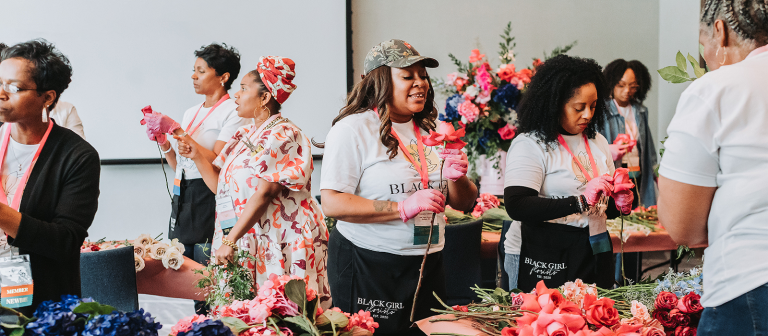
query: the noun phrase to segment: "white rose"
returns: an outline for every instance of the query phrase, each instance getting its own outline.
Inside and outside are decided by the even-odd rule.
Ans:
[[[136,254],[134,254],[134,256],[135,268],[136,272],[142,271],[145,266],[145,262],[142,256],[140,256]]]
[[[170,247],[162,258],[163,267],[172,269],[177,270],[181,267],[184,262],[184,258],[182,254],[179,250],[174,247]]]
[[[469,96],[472,97],[471,99],[477,96],[479,92],[479,88],[475,85],[474,85],[467,87],[464,94]]]
[[[180,243],[177,238],[174,238],[171,242],[171,246],[176,248],[180,251],[179,252],[183,254],[185,252],[185,248],[184,244]]]
[[[161,260],[168,251],[170,247],[166,244],[161,242],[158,242],[148,246],[148,255],[152,258],[156,260]]]
[[[144,245],[136,244],[132,247],[134,248],[134,253],[140,257],[143,258],[147,256],[147,247]]]
[[[134,242],[136,244],[147,246],[151,245],[151,244],[155,243],[155,241],[152,237],[147,234],[143,234],[139,236]]]

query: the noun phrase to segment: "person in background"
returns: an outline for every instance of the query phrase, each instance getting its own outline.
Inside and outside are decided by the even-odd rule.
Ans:
[[[18,250],[19,254],[30,256],[33,282],[32,304],[17,310],[30,317],[40,302],[48,300],[58,301],[65,294],[81,295],[80,262],[80,249],[96,213],[99,193],[100,160],[97,151],[77,134],[50,121],[48,113],[57,106],[58,99],[71,81],[72,70],[68,59],[51,44],[43,40],[35,40],[8,47],[0,53],[0,126],[3,194],[0,199],[0,235],[7,238],[7,243]]]
[[[705,307],[698,326],[698,335],[768,335],[768,210],[768,197],[765,190],[768,185],[768,97],[768,0],[731,1],[707,0],[702,8],[699,35],[705,61],[711,71],[696,80],[682,93],[674,116],[667,130],[669,137],[664,145],[665,151],[659,170],[659,218],[675,242],[687,246],[706,244],[703,272],[704,292],[700,303]]]
[[[593,60],[560,55],[549,60],[539,67],[518,109],[519,134],[514,138],[508,151],[505,175],[505,203],[507,212],[516,224],[510,228],[505,238],[505,269],[510,275],[510,282],[517,273],[517,282],[509,285],[528,293],[542,279],[550,289],[557,287],[580,278],[586,283],[595,283],[602,288],[612,288],[614,268],[611,240],[606,228],[606,218],[630,212],[633,198],[630,189],[614,195],[613,183],[614,165],[608,142],[597,130],[606,117],[607,111],[605,104],[608,90],[600,68]],[[601,196],[612,196],[604,213],[593,213],[593,207],[598,206]]]
[[[252,117],[255,122],[239,129],[213,162],[196,150],[202,146],[193,140],[179,139],[179,153],[194,160],[208,187],[217,193],[217,216],[212,248],[212,259],[221,264],[234,262],[238,249],[244,249],[256,259],[255,263],[248,261],[244,265],[254,272],[254,279],[259,287],[273,274],[297,276],[305,280],[309,288],[317,292],[321,308],[328,309],[331,303],[326,267],[328,240],[328,233],[323,216],[311,192],[311,178],[313,167],[310,141],[296,125],[281,115],[281,107],[297,87],[292,83],[295,76],[295,64],[290,58],[267,56],[260,59],[256,69],[244,76],[240,84],[240,89],[235,95],[238,115],[248,121]]]
[[[215,43],[203,47],[193,53],[196,57],[191,78],[195,93],[205,96],[204,102],[196,104],[186,110],[180,125],[170,117],[157,112],[146,114],[143,120],[146,124],[149,138],[158,142],[171,168],[175,170],[172,210],[169,226],[169,238],[179,240],[185,247],[184,255],[204,265],[208,264],[215,223],[215,195],[206,185],[195,163],[190,159],[179,155],[166,134],[171,133],[199,144],[198,152],[212,162],[235,133],[239,127],[245,124],[245,120],[237,115],[236,105],[227,92],[240,73],[240,55],[234,47]],[[200,315],[206,312],[203,301],[196,301],[196,310]]]
[[[435,314],[429,309],[441,307],[432,294],[445,298],[446,288],[442,254],[445,224],[443,213],[446,204],[462,211],[470,211],[477,196],[477,188],[466,176],[468,162],[465,154],[456,149],[444,149],[424,145],[421,137],[434,130],[437,111],[434,105],[434,92],[425,67],[438,67],[436,59],[422,56],[407,42],[400,40],[388,40],[372,48],[365,58],[363,80],[355,85],[339,115],[335,119],[326,140],[321,181],[322,206],[326,215],[339,220],[329,242],[328,273],[335,306],[345,311],[371,310],[382,311],[374,302],[386,302],[389,308],[384,312],[372,315],[380,325],[376,334],[402,335],[409,333],[411,310],[431,225],[434,230],[416,307],[415,320],[422,319]],[[441,181],[440,156],[446,160]],[[437,220],[436,226],[432,224],[433,215]]]
[[[629,177],[634,181],[635,187],[632,191],[634,196],[633,209],[641,205],[645,207],[656,205],[656,180],[654,171],[657,160],[655,145],[648,123],[648,109],[643,103],[651,86],[651,77],[646,67],[640,62],[636,60],[628,62],[622,59],[617,59],[607,65],[603,72],[611,92],[611,98],[605,102],[608,112],[604,122],[599,130],[608,141],[615,167],[629,168]],[[623,259],[626,277],[636,282],[640,280],[642,260],[642,253],[636,252],[616,255],[616,281],[621,282],[621,264]],[[624,135],[630,140],[636,141],[634,146],[627,144],[613,144],[620,133]]]
[[[603,72],[611,93],[610,99],[605,102],[608,112],[604,121],[598,131],[608,140],[615,167],[621,167],[628,168],[630,177],[635,183],[633,209],[642,204],[645,207],[656,205],[656,191],[654,170],[657,160],[655,145],[648,122],[648,109],[643,103],[651,87],[651,77],[649,71],[641,62],[634,60],[629,62],[622,59],[617,59],[607,65]],[[614,144],[618,134],[624,134],[636,142],[636,146]]]

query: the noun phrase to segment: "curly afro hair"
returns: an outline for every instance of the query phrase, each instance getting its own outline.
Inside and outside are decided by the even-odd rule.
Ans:
[[[623,59],[618,59],[609,63],[605,68],[603,72],[606,79],[608,87],[612,95],[613,90],[620,81],[627,69],[631,69],[634,73],[638,86],[639,86],[637,91],[631,99],[631,104],[642,104],[646,98],[647,94],[651,87],[651,76],[647,68],[639,60],[626,61]]]
[[[592,120],[584,132],[590,138],[595,139],[598,125],[603,125],[606,113],[605,101],[608,97],[608,90],[600,66],[593,60],[563,55],[559,55],[547,61],[537,69],[536,73],[524,94],[518,110],[519,132],[535,135],[544,143],[548,145],[555,144],[562,129],[561,120],[565,105],[578,89],[584,85],[591,83],[595,85],[598,95],[595,111]]]

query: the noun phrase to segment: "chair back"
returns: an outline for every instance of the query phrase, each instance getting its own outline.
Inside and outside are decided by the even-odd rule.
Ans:
[[[445,301],[448,305],[464,305],[478,300],[476,295],[470,287],[481,286],[482,279],[481,266],[481,242],[483,221],[481,219],[465,224],[445,225],[445,243],[443,251],[443,255],[446,278],[446,285],[447,297]]]
[[[109,305],[121,311],[132,311],[138,309],[138,296],[133,248],[129,246],[115,249],[81,253],[80,265],[81,285],[82,297],[90,297],[99,303]]]

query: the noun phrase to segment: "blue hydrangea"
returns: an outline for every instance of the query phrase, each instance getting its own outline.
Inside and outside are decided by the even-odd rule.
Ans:
[[[510,109],[516,110],[519,101],[520,93],[518,89],[515,85],[505,84],[495,91],[496,93],[492,100]]]
[[[71,311],[82,302],[89,302],[94,301],[89,298],[81,299],[73,295],[62,295],[62,300],[57,302],[51,301],[45,301],[38,306],[33,316],[37,318],[36,320],[27,324],[25,328],[26,330],[25,335],[62,335],[67,336],[72,335],[76,335],[83,329],[85,314],[76,314]]]
[[[197,322],[192,324],[192,328],[186,332],[181,332],[176,335],[179,336],[234,336],[231,330],[226,326],[219,320],[205,320],[207,321]]]
[[[158,335],[158,330],[162,328],[161,323],[154,322],[154,317],[145,312],[142,308],[133,312],[124,313],[117,311],[107,315],[100,315],[88,322],[82,336],[120,336],[127,335],[154,336]]]
[[[446,100],[446,104],[444,114],[439,115],[439,120],[448,122],[460,120],[461,118],[458,112],[458,107],[465,99],[462,94],[455,94]]]
[[[480,137],[478,141],[479,145],[486,149],[488,149],[488,143],[493,135],[495,133],[489,129],[485,129],[482,136]]]

